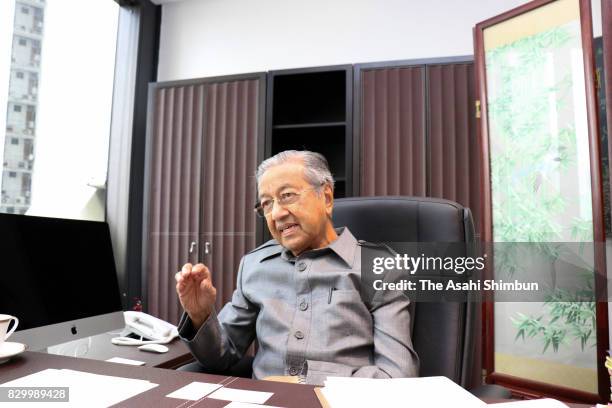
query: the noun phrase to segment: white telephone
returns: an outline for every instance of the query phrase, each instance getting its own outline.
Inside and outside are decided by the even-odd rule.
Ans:
[[[124,314],[126,325],[125,329],[121,332],[121,337],[116,337],[111,339],[112,343],[118,345],[133,345],[156,344],[164,344],[168,343],[178,336],[178,331],[177,327],[167,322],[142,312],[130,311],[125,311]],[[130,335],[135,335],[140,337],[140,339],[128,337]]]

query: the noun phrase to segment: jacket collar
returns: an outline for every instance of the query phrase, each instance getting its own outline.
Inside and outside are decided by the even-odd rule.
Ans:
[[[357,245],[357,241],[347,227],[343,227],[335,229],[338,235],[337,239],[332,242],[326,247],[307,251],[300,255],[308,255],[317,256],[329,252],[330,250],[341,258],[347,266],[352,268],[354,263],[355,253]],[[280,247],[279,253],[281,254],[281,258],[292,263],[297,259],[287,248]]]

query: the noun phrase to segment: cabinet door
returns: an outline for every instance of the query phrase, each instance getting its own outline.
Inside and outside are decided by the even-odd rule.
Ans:
[[[260,87],[263,80],[250,79],[226,81],[206,84],[205,136],[202,151],[203,175],[200,220],[200,237],[204,244],[200,249],[203,260],[210,269],[214,285],[217,289],[217,307],[219,308],[230,299],[235,286],[237,273],[241,257],[256,246],[256,216],[253,210],[256,200],[255,170],[258,164],[258,143],[263,135],[259,107],[259,102],[263,94]]]
[[[229,300],[234,289],[237,270],[241,256],[255,246],[255,216],[252,210],[256,198],[254,174],[257,164],[263,154],[263,123],[262,116],[264,77],[258,73],[236,77],[225,77],[152,85],[149,125],[145,216],[144,271],[145,311],[176,324],[182,311],[175,289],[175,273],[187,262],[203,262],[211,269],[213,282],[218,291],[217,307]]]
[[[148,211],[145,221],[146,228],[144,257],[146,297],[144,306],[148,312],[163,319],[175,322],[179,312],[179,307],[174,289],[175,285],[174,275],[181,267],[184,262],[197,260],[194,251],[198,244],[201,173],[204,85],[190,85],[175,87],[161,87],[152,91],[152,114],[148,145],[149,152],[147,193]]]
[[[455,201],[471,209],[475,223],[476,231],[480,232],[481,205],[480,200],[480,154],[476,132],[474,68],[472,60],[463,62],[427,64],[427,93],[428,117],[427,121],[429,158],[428,162],[429,196]]]
[[[426,165],[425,134],[426,128],[425,105],[425,70],[423,66],[407,66],[365,69],[358,71],[356,77],[360,83],[357,95],[360,105],[360,110],[357,114],[360,139],[357,144],[360,148],[360,170],[359,175],[361,196],[401,195],[412,196],[426,196]]]

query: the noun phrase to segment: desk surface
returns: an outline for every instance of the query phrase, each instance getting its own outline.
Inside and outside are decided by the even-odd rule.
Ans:
[[[314,392],[314,386],[262,381],[241,378],[185,372],[149,367],[132,366],[88,359],[69,357],[36,352],[26,352],[0,365],[0,384],[36,372],[49,368],[60,369],[64,368],[83,371],[99,374],[144,379],[160,385],[156,388],[136,396],[121,403],[121,407],[153,407],[184,408],[188,406],[192,408],[220,408],[226,406],[229,402],[207,398],[197,401],[190,401],[187,405],[185,400],[166,398],[166,395],[194,381],[217,383],[234,388],[250,390],[273,392],[274,394],[265,404],[290,408],[297,407],[320,408],[320,404]],[[573,408],[586,408],[592,405],[576,404],[566,404]],[[508,402],[501,400],[484,400],[489,403]]]
[[[26,352],[0,365],[0,384],[23,376],[49,368],[61,369],[66,368],[100,374],[142,379],[148,380],[159,385],[151,390],[136,396],[121,403],[122,407],[153,407],[183,408],[187,406],[194,408],[221,408],[230,402],[205,398],[199,401],[190,401],[186,405],[184,400],[164,397],[168,394],[194,381],[217,383],[234,388],[250,390],[273,392],[275,394],[265,403],[274,406],[281,406],[289,408],[298,407],[320,407],[312,386],[253,380],[243,378],[174,371],[165,369],[133,366],[86,359],[62,356],[36,352]]]
[[[77,354],[77,357],[82,358],[98,360],[106,360],[114,357],[118,357],[145,362],[147,367],[153,367],[174,369],[193,361],[193,357],[185,344],[178,338],[165,345],[170,349],[167,353],[162,354],[142,351],[135,346],[123,346],[112,344],[111,339],[118,336],[116,333],[105,333],[91,336],[91,343],[86,352]]]

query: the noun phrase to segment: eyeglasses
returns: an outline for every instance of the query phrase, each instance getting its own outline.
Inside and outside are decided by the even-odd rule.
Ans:
[[[291,191],[280,194],[280,196],[274,199],[266,199],[256,204],[254,210],[258,216],[263,218],[272,212],[274,205],[275,200],[280,207],[286,208],[298,202],[302,193],[306,191],[311,190],[317,189],[323,185],[322,183],[320,186],[305,188],[301,190],[294,192]]]

